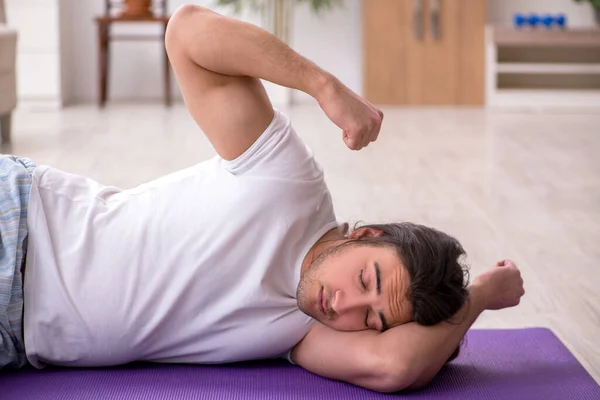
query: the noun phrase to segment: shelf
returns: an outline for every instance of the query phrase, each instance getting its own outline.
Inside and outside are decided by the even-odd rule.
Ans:
[[[546,90],[524,89],[497,89],[490,101],[489,105],[499,107],[549,107],[572,108],[600,108],[600,90]]]
[[[498,63],[496,66],[497,73],[504,73],[541,74],[600,74],[600,64],[568,63]]]
[[[560,108],[585,108],[600,109],[600,29],[518,29],[487,25],[486,30],[486,104],[491,107],[508,108],[529,108],[540,109],[545,107]]]
[[[493,42],[498,46],[516,46],[520,47],[535,46],[549,46],[554,47],[567,46],[590,47],[600,47],[600,29],[593,28],[587,29],[547,29],[543,28],[529,29],[526,28],[520,29],[505,27],[493,27]]]

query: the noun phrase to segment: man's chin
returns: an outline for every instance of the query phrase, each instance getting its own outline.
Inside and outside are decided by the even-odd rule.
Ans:
[[[297,304],[300,310],[301,311],[306,315],[320,322],[321,322],[321,320],[317,315],[315,311],[308,305],[304,302],[299,299],[298,298],[297,303]]]

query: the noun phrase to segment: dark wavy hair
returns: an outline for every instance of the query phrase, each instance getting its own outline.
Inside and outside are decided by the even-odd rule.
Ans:
[[[361,244],[390,247],[395,249],[400,260],[406,269],[410,277],[410,286],[407,295],[413,309],[413,318],[416,323],[426,326],[430,326],[448,320],[455,315],[468,299],[469,268],[461,261],[467,253],[457,239],[447,234],[430,227],[408,222],[364,225],[360,228],[372,228],[384,233],[380,236],[368,236],[354,240],[355,244]],[[454,359],[458,354],[460,345],[449,360]]]

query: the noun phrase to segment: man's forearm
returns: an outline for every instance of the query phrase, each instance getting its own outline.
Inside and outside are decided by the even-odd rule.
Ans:
[[[221,74],[237,76],[250,76],[273,82],[280,85],[300,90],[316,98],[323,87],[335,80],[333,76],[298,54],[272,34],[252,24],[224,16],[200,6],[187,5],[179,8],[172,18],[167,31],[167,42],[175,40],[184,48],[193,62],[204,68]]]
[[[431,327],[422,326],[415,323],[407,324],[395,327],[385,332],[380,335],[379,351],[387,357],[393,357],[391,365],[404,365],[402,375],[403,387],[396,389],[405,389],[418,388],[428,383],[439,371],[460,343],[467,331],[485,308],[485,293],[476,286],[471,286],[469,300],[450,322],[443,322]]]

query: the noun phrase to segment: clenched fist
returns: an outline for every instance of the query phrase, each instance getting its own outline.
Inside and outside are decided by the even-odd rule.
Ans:
[[[322,93],[317,100],[319,104],[329,119],[342,130],[343,140],[349,149],[354,150],[360,150],[378,138],[383,118],[383,112],[375,107],[364,99],[353,92],[336,79],[327,88],[323,88]]]
[[[486,302],[486,309],[491,310],[498,310],[518,305],[521,298],[525,293],[523,282],[520,272],[514,263],[509,260],[498,261],[495,267],[480,275],[473,281],[473,286],[479,286],[485,294]]]

